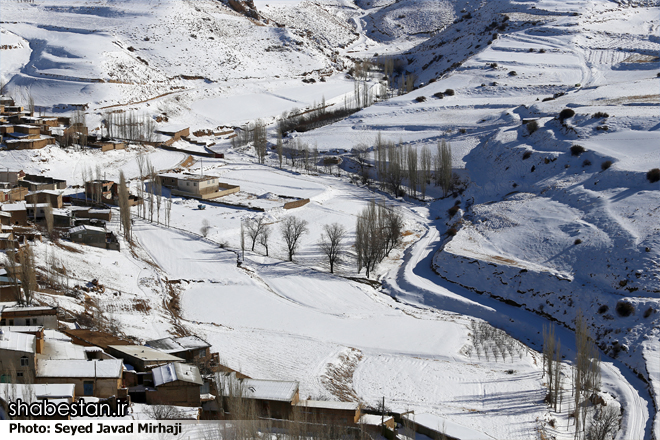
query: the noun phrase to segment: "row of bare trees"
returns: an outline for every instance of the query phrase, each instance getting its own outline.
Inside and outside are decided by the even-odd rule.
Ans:
[[[139,114],[135,111],[124,111],[120,112],[114,111],[106,111],[103,116],[103,123],[107,137],[124,139],[134,141],[139,141],[152,142],[155,137],[155,132],[156,124],[153,118],[147,114]]]
[[[437,145],[437,150],[435,155],[428,146],[423,146],[419,152],[414,146],[406,146],[382,139],[382,134],[378,133],[375,143],[374,152],[374,157],[376,176],[382,188],[391,191],[396,197],[404,195],[404,183],[407,182],[409,196],[415,197],[421,195],[423,200],[426,196],[428,186],[432,183],[441,187],[445,196],[451,192],[453,188],[452,155],[451,145],[443,139]],[[352,150],[364,184],[369,180],[368,149],[365,145],[359,145]]]
[[[603,440],[615,437],[618,430],[620,414],[613,406],[606,406],[598,407],[596,397],[601,385],[600,356],[598,349],[588,329],[587,323],[582,312],[578,311],[575,320],[576,358],[572,369],[572,398],[573,415],[575,430],[574,439]],[[562,398],[561,342],[555,335],[554,327],[543,327],[543,355],[544,373],[548,390],[547,402],[552,405],[555,411],[561,412]]]
[[[357,264],[358,274],[364,267],[366,276],[368,279],[370,274],[383,259],[388,256],[392,249],[399,243],[403,228],[403,217],[399,211],[382,203],[376,203],[373,199],[365,209],[358,215],[356,223],[355,249],[357,256]]]

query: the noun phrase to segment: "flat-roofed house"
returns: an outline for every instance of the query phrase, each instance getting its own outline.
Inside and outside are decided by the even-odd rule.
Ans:
[[[0,382],[4,382],[31,383],[34,377],[36,354],[36,337],[30,334],[13,332],[5,332],[0,330]]]
[[[151,391],[146,393],[147,404],[163,404],[185,406],[199,407],[201,404],[200,392],[203,381],[199,371],[196,366],[182,363],[173,363],[157,367],[152,369],[153,383],[156,391]]]
[[[48,306],[28,306],[4,305],[0,307],[0,326],[8,325],[9,326],[34,325],[42,326],[46,329],[58,329],[57,313],[59,308]]]
[[[0,205],[0,210],[8,213],[11,215],[10,224],[12,225],[27,226],[27,210],[26,206],[24,202],[20,202],[16,203],[9,203]]]
[[[138,371],[143,372],[151,370],[152,368],[168,364],[174,362],[184,362],[184,359],[180,358],[146,346],[136,345],[107,345],[107,352],[111,355],[117,358],[123,359],[126,364],[130,364]]]
[[[119,395],[118,391],[122,386],[123,365],[120,359],[95,359],[91,360],[63,359],[41,359],[37,365],[35,383],[67,383],[74,384],[76,395],[81,396],[91,396],[105,398]]]
[[[231,185],[220,182],[218,177],[214,176],[195,175],[186,173],[166,173],[159,176],[163,185],[171,189],[171,194],[187,197],[202,199],[211,199],[231,194],[240,191],[240,187],[235,185]]]
[[[62,192],[57,190],[38,190],[40,191],[29,192],[25,197],[26,203],[31,204],[50,204],[54,208],[62,208],[63,205]]]
[[[71,384],[18,384],[0,383],[0,408],[19,398],[28,404],[41,401],[46,400],[55,404],[63,403],[73,403],[76,397],[75,390],[75,385]],[[50,420],[67,420],[70,416],[61,417],[56,414],[47,418]]]
[[[355,402],[321,401],[311,400],[301,400],[294,405],[299,408],[304,415],[306,420],[315,421],[318,423],[327,423],[338,424],[344,426],[354,426],[359,422],[361,415],[360,404]]]
[[[185,359],[188,362],[192,362],[197,358],[206,358],[210,356],[210,349],[211,345],[207,342],[196,336],[189,336],[185,337],[175,338],[170,337],[146,342],[146,345],[169,354]]]
[[[282,419],[288,419],[291,413],[293,405],[296,405],[299,401],[299,382],[267,380],[246,378],[240,379],[236,377],[235,373],[231,373],[220,376],[221,383],[217,385],[224,397],[241,394],[243,398],[254,400],[259,415],[264,416]],[[234,417],[231,413],[229,417]]]

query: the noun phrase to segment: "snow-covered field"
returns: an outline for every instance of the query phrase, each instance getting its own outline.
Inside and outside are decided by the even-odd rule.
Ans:
[[[134,247],[124,243],[121,253],[84,248],[78,253],[43,244],[36,246],[39,259],[55,254],[80,283],[97,278],[118,296],[90,294],[92,301],[45,294],[43,299],[75,312],[89,310],[117,323],[122,333],[144,340],[186,330],[207,339],[226,364],[253,377],[301,381],[301,397],[355,400],[375,406],[384,396],[388,407],[450,421],[497,438],[534,438],[541,427],[556,438],[572,438],[567,413],[553,414],[546,404],[540,354],[542,325],[558,321],[567,370],[574,357],[574,316],[581,309],[603,354],[603,392],[624,408],[619,439],[658,438],[660,246],[660,185],[646,180],[647,170],[660,167],[659,6],[653,2],[574,1],[492,2],[441,1],[256,1],[262,20],[258,25],[219,2],[49,0],[32,3],[2,2],[0,70],[10,92],[24,86],[47,111],[66,111],[67,105],[88,103],[87,120],[98,126],[106,106],[168,116],[169,124],[201,129],[238,126],[261,117],[270,125],[280,113],[326,101],[338,105],[353,91],[349,57],[402,53],[406,70],[426,86],[376,104],[330,126],[292,135],[333,156],[358,144],[373,146],[378,132],[386,140],[433,149],[442,138],[452,143],[454,168],[470,183],[460,195],[423,203],[351,183],[343,170],[343,177],[278,168],[274,152],[259,166],[250,150],[235,151],[224,138],[214,148],[226,158],[197,160],[189,168],[241,186],[241,192],[209,203],[173,198],[170,228],[136,219]],[[185,161],[188,154],[135,146],[123,151],[104,152],[50,147],[38,151],[0,152],[0,168],[20,168],[82,184],[83,169],[117,179],[120,168],[137,187],[137,155],[144,151],[157,170],[171,170]],[[357,215],[373,198],[401,211],[405,219],[404,240],[375,272],[381,288],[358,282],[352,246]],[[476,321],[486,320],[526,344],[518,356],[497,360],[476,356],[469,327]],[[347,228],[348,258],[331,276],[317,246],[324,225],[336,222]],[[264,215],[273,229],[268,258],[258,243],[239,267],[241,220]],[[288,261],[278,229],[286,214],[306,219],[309,230],[293,263]],[[310,198],[310,204],[287,212],[280,207],[286,198]],[[623,318],[614,310],[623,297],[635,307],[634,315]],[[538,129],[531,134],[521,120],[537,119]],[[567,107],[576,113],[562,122],[556,116]],[[461,210],[451,219],[446,211],[458,200]],[[180,310],[171,307],[172,292],[179,296]],[[199,235],[205,223],[210,226],[206,239]],[[445,234],[451,226],[458,231],[453,238]],[[557,430],[546,422],[557,418]],[[450,88],[456,93],[435,97]]]

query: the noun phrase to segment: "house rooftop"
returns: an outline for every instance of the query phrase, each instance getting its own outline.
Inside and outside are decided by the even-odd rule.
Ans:
[[[36,376],[50,378],[58,377],[73,378],[121,378],[123,372],[122,361],[115,359],[108,359],[104,360],[100,359],[90,360],[52,360],[42,359],[37,364]]]
[[[355,402],[324,401],[308,400],[301,400],[295,405],[309,408],[332,409],[336,410],[357,411],[360,407],[359,403]]]
[[[62,194],[63,192],[64,191],[52,190],[38,190],[36,191],[28,192],[27,195],[42,194],[46,194],[58,196]]]
[[[133,344],[129,340],[124,340],[108,333],[84,329],[63,329],[62,332],[73,339],[73,342],[83,346],[97,346],[105,349],[110,345],[129,345]]]
[[[180,358],[149,347],[138,345],[109,345],[108,348],[135,358],[145,361],[170,362],[182,362],[185,360]]]
[[[39,332],[43,330],[43,326],[0,326],[0,330],[6,334],[7,332],[24,333],[34,333]]]
[[[10,305],[4,305],[4,307],[0,307],[0,314],[5,312],[12,313],[28,312],[45,311],[52,311],[57,313],[57,307],[53,306],[20,306],[15,304],[17,303],[13,303]]]
[[[172,363],[152,369],[154,385],[157,386],[177,381],[182,381],[200,385],[204,384],[203,383],[201,376],[197,367],[193,365],[178,363]]]
[[[0,209],[7,212],[20,211],[26,210],[26,206],[25,202],[18,202],[16,203],[8,203],[0,205]]]
[[[82,346],[73,344],[70,342],[61,341],[50,339],[45,341],[42,353],[36,355],[40,363],[41,360],[51,360],[55,359],[66,360],[87,360],[87,357]]]
[[[179,180],[190,181],[203,181],[215,179],[219,179],[219,176],[214,176],[194,174],[184,173],[164,173],[158,175],[164,177],[175,178]]]
[[[4,332],[0,336],[0,349],[14,351],[30,353],[35,353],[36,341],[36,337],[32,335],[24,333]]]
[[[173,353],[198,349],[203,349],[211,347],[209,343],[196,336],[189,336],[185,337],[175,338],[170,337],[146,342],[146,345],[166,353]]]
[[[18,384],[0,383],[0,398],[6,401],[11,398],[12,394],[23,399],[27,399],[27,404],[37,400],[42,400],[47,399],[51,401],[58,399],[73,399],[75,395],[75,384]]]
[[[236,379],[235,374],[225,375],[226,380],[222,384],[224,396],[231,394],[232,388],[235,386],[243,392],[245,398],[275,401],[283,401],[288,402],[292,401],[299,388],[298,382],[286,381],[263,380],[257,379]]]
[[[86,225],[82,225],[69,229],[69,233],[92,232],[99,232],[105,234],[106,230],[102,228]]]

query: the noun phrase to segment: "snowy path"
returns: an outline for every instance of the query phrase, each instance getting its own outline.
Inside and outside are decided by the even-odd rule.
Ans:
[[[433,225],[421,239],[407,250],[403,263],[399,269],[390,273],[382,280],[384,289],[399,299],[411,304],[450,311],[483,319],[495,326],[503,329],[518,339],[533,347],[540,350],[542,346],[542,329],[544,324],[551,324],[547,319],[526,310],[502,303],[486,295],[481,295],[443,280],[431,270],[432,259],[442,240],[437,229]],[[640,380],[622,363],[603,356],[602,369],[602,379],[603,389],[613,394],[625,409],[618,439],[651,439],[652,419],[649,415],[653,408],[649,394],[644,383]],[[575,350],[574,336],[573,332],[563,327],[557,327],[556,332],[561,341],[567,358],[572,358]]]

